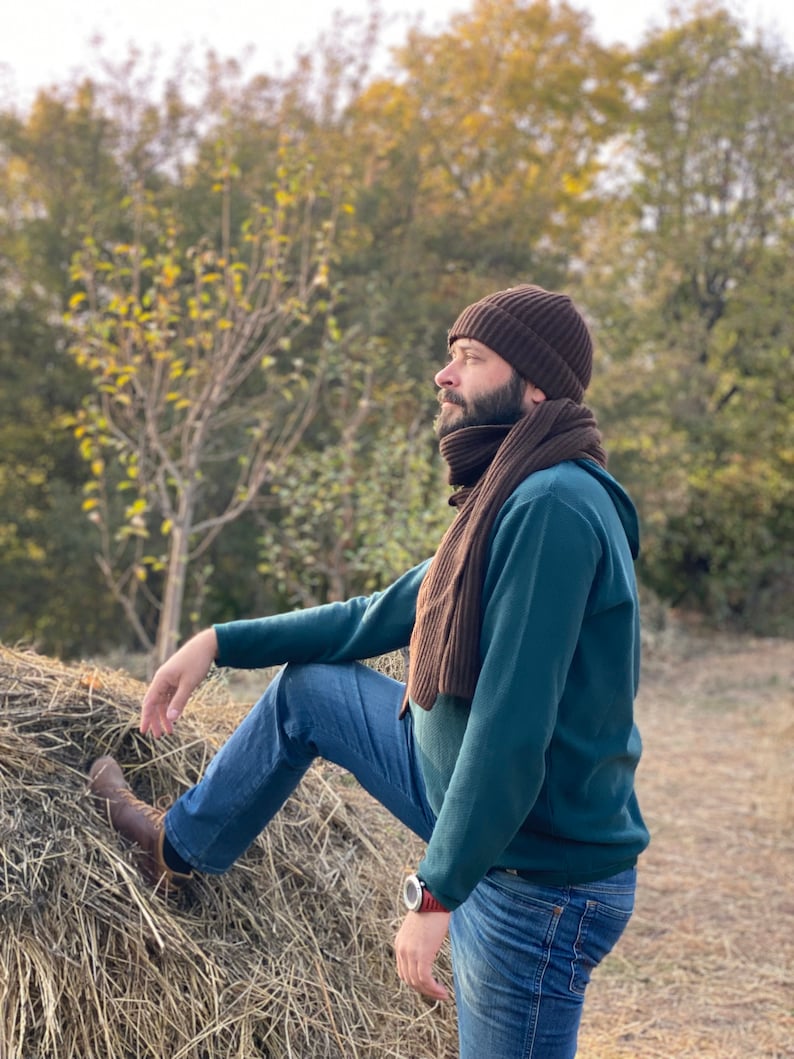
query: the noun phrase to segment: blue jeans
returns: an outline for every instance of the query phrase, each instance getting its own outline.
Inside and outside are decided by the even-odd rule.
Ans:
[[[222,873],[233,864],[277,812],[317,756],[333,762],[350,771],[373,797],[426,842],[431,836],[436,817],[428,803],[414,741],[410,716],[398,721],[403,685],[365,666],[355,663],[340,665],[289,665],[283,668],[234,733],[213,758],[200,782],[178,799],[165,816],[167,838],[180,855],[201,872]],[[615,944],[632,914],[635,878],[634,868],[601,882],[560,888],[539,886],[506,871],[493,869],[451,917],[450,928],[461,1059],[570,1059],[574,1054],[585,989],[592,969]]]
[[[632,868],[608,879],[583,885],[563,887],[543,887],[499,869],[491,870],[451,918],[450,927],[459,1031],[461,1059],[571,1059],[575,1055],[585,990],[594,967],[609,953],[625,928],[633,911],[636,869]]]

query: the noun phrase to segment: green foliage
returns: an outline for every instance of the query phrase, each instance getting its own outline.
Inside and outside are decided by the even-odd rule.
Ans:
[[[443,358],[447,328],[463,304],[495,288],[526,280],[572,291],[592,317],[598,350],[592,394],[616,473],[639,502],[645,531],[640,574],[664,599],[761,632],[791,631],[792,553],[792,208],[794,204],[794,99],[791,57],[769,39],[748,41],[734,16],[715,2],[677,10],[633,52],[599,45],[584,13],[565,3],[477,0],[438,34],[413,30],[388,71],[371,72],[379,19],[352,35],[342,19],[284,75],[246,77],[240,63],[210,55],[203,70],[177,69],[158,100],[151,97],[152,72],[134,53],[99,82],[81,81],[41,93],[28,114],[0,113],[0,637],[35,639],[46,651],[93,651],[104,638],[150,644],[161,627],[169,646],[183,626],[370,590],[431,552],[450,515],[430,425],[433,374]]]
[[[594,265],[588,284],[598,316],[607,362],[594,387],[616,458],[613,465],[635,490],[645,516],[646,536],[642,573],[665,599],[760,632],[781,631],[789,620],[794,556],[790,510],[794,414],[794,382],[791,369],[794,329],[786,305],[794,274],[790,252],[794,178],[794,84],[790,59],[744,41],[726,13],[717,9],[652,38],[638,58],[643,80],[637,106],[632,151],[637,178],[625,197],[635,223],[623,218],[608,231],[610,259]]]
[[[701,467],[688,476],[684,505],[667,512],[663,524],[649,534],[649,558],[645,565],[648,584],[661,590],[666,598],[704,612],[714,621],[758,630],[770,635],[787,633],[794,580],[794,554],[788,545],[794,532],[794,462],[790,454],[783,474],[775,471],[765,460],[736,454],[707,476]]]
[[[16,299],[8,295],[0,311],[0,444],[0,636],[6,642],[24,640],[53,653],[71,653],[82,648],[89,636],[98,644],[114,642],[109,608],[105,606],[91,547],[69,512],[81,483],[81,469],[70,444],[65,445],[59,419],[77,398],[69,374],[62,371],[56,350],[63,337],[45,322],[48,316],[30,289]]]
[[[335,351],[335,370],[329,372],[325,394],[325,425],[320,439],[294,453],[270,485],[258,569],[276,586],[280,599],[289,604],[307,606],[374,591],[433,553],[451,517],[439,464],[430,458],[435,446],[409,386],[387,374],[383,347],[369,340],[359,349],[352,338]]]

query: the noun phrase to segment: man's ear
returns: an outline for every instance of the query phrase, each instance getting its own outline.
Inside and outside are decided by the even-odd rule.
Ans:
[[[541,403],[547,399],[546,393],[541,389],[527,380],[524,398],[524,408],[528,411],[533,407]]]

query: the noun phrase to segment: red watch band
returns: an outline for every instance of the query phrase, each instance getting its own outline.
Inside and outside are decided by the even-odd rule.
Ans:
[[[422,901],[419,911],[423,913],[426,912],[449,912],[439,901],[437,901],[425,886],[422,891]]]

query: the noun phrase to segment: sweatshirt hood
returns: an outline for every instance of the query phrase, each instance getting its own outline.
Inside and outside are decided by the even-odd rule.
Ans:
[[[582,460],[576,462],[590,474],[599,481],[610,497],[626,534],[632,557],[635,561],[639,554],[640,547],[639,536],[639,521],[636,509],[626,490],[604,468],[589,460]]]

